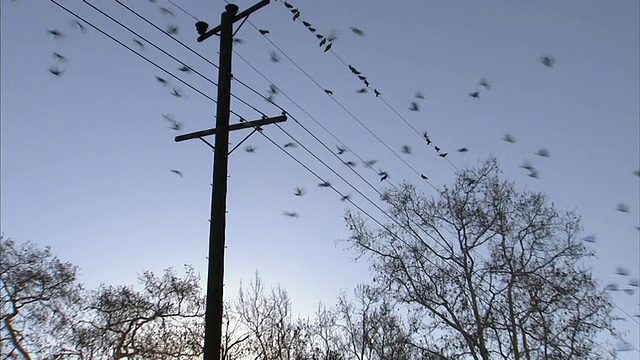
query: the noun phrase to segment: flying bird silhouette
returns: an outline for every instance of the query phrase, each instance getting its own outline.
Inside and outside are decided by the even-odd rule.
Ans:
[[[50,29],[46,31],[55,38],[61,38],[65,36],[65,34],[60,31],[56,29]]]
[[[156,80],[161,84],[164,86],[168,86],[169,84],[167,80],[161,77],[157,76],[155,76]]]
[[[408,145],[403,145],[401,151],[406,154],[411,154],[412,152],[412,148]]]
[[[139,40],[135,38],[132,39],[135,44],[141,49],[139,50],[143,50],[145,49],[145,45]]]
[[[332,32],[333,33],[330,33],[327,37],[327,39],[331,42],[333,42],[338,39],[338,38],[336,34]]]
[[[52,74],[56,76],[60,76],[63,74],[64,70],[61,68],[57,66],[53,66],[53,67],[48,68],[48,71]]]
[[[182,178],[183,178],[183,173],[181,171],[173,169],[170,169],[170,172]]]
[[[296,143],[292,142],[289,142],[285,144],[282,146],[285,148],[296,148],[298,145]]]
[[[368,92],[368,89],[366,88],[361,88],[359,89],[355,92],[362,94],[363,94]]]
[[[53,52],[54,57],[57,61],[62,62],[66,62],[66,57],[56,52]]]
[[[240,44],[240,45],[245,43],[245,41],[243,39],[234,37],[233,40],[234,43],[239,44]]]
[[[418,99],[424,100],[425,98],[425,96],[423,92],[419,90],[417,91],[416,91],[414,96],[417,100]]]
[[[278,54],[274,51],[271,51],[270,54],[270,61],[274,63],[280,62],[280,58]]]
[[[284,214],[283,215],[294,218],[298,218],[299,216],[300,215],[296,212],[290,212],[286,211],[282,213]]]
[[[623,203],[618,203],[616,207],[616,210],[623,213],[629,213],[630,211],[629,207],[627,204]]]
[[[279,93],[279,89],[273,84],[269,84],[269,92],[270,94],[274,94],[274,95]]]
[[[245,149],[246,152],[250,153],[254,153],[256,149],[254,146],[246,146]]]
[[[175,15],[171,10],[165,7],[160,7],[159,9],[162,14],[164,15],[168,15],[172,17],[176,16]]]
[[[84,25],[79,21],[77,20],[73,20],[72,23],[72,25],[77,27],[83,34],[86,33],[86,29]]]
[[[479,79],[481,80],[477,83],[481,86],[488,90],[492,89],[491,88],[491,86],[486,79],[482,78],[484,79]]]
[[[350,30],[355,34],[359,36],[364,36],[364,32],[360,29],[356,27],[349,27]]]
[[[306,194],[306,192],[304,188],[300,187],[296,187],[295,192],[294,190],[294,195],[297,196],[302,196]]]
[[[640,280],[636,279],[637,278],[633,278],[628,281],[628,285],[634,287],[640,287]]]
[[[338,146],[339,145],[336,145],[337,149],[337,154],[340,155],[344,154],[347,150],[346,148]]]
[[[545,148],[542,148],[537,151],[536,151],[535,155],[537,155],[543,157],[549,157],[550,155],[550,154],[549,150]]]
[[[555,58],[551,56],[541,56],[540,61],[544,66],[551,68],[553,68],[555,64]]]
[[[192,70],[191,68],[185,65],[183,65],[179,67],[178,66],[178,70],[182,72],[191,72]]]
[[[609,291],[619,291],[619,286],[615,283],[608,283],[604,288],[604,290]]]
[[[464,147],[457,149],[458,152],[462,152],[465,153],[469,151],[469,149],[465,147]]]
[[[476,91],[469,93],[469,97],[470,96],[473,98],[480,98],[480,94],[479,91],[476,90]]]
[[[539,178],[539,174],[537,170],[535,169],[532,170],[527,174],[529,177],[536,178],[536,179]]]
[[[505,133],[502,139],[503,140],[509,143],[515,143],[515,139],[514,136],[509,133]]]
[[[168,25],[166,29],[166,33],[170,35],[174,35],[177,34],[179,29],[177,25]]]
[[[364,167],[368,167],[370,168],[378,162],[377,160],[367,160],[362,163],[366,166]]]
[[[617,267],[615,271],[616,276],[617,275],[624,276],[629,276],[630,274],[628,270],[622,267]]]
[[[632,173],[635,175],[639,177],[640,177],[640,169],[636,170]]]
[[[344,164],[350,167],[355,167],[356,165],[357,164],[353,161],[348,161],[344,162]]]
[[[596,239],[595,235],[588,235],[584,237],[581,240],[588,243],[596,243]]]
[[[420,110],[419,105],[417,102],[413,101],[410,105],[409,110],[414,111],[416,112]]]
[[[328,181],[324,181],[324,182],[318,184],[319,187],[331,187],[331,185]]]
[[[182,94],[178,89],[174,88],[173,87],[171,94],[172,95],[175,97],[180,97],[184,96]]]

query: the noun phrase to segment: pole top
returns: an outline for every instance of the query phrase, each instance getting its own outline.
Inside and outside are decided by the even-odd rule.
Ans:
[[[226,11],[234,14],[238,12],[239,8],[237,5],[233,4],[230,3],[225,6],[225,9]]]

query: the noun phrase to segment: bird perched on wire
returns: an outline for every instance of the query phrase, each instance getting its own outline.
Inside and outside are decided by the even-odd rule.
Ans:
[[[381,178],[380,177],[380,181],[384,181],[384,180],[388,179],[389,175],[386,171],[379,171],[378,174]]]
[[[324,92],[329,95],[333,95],[333,91],[328,89],[324,89]]]
[[[270,31],[268,30],[263,29],[259,29],[259,33],[262,35],[265,35],[270,33]]]

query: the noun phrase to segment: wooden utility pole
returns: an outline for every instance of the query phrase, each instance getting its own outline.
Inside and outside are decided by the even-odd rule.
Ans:
[[[237,15],[238,6],[234,4],[227,4],[221,18],[221,24],[209,31],[207,23],[200,21],[195,24],[199,35],[197,41],[200,42],[220,32],[219,68],[216,120],[216,128],[196,132],[175,137],[176,142],[192,139],[215,134],[213,177],[209,247],[209,254],[205,324],[204,360],[221,360],[221,350],[223,303],[224,257],[225,240],[226,203],[229,144],[229,131],[253,127],[258,128],[262,125],[285,121],[286,115],[229,125],[232,69],[233,24],[268,4],[271,0],[263,0]]]

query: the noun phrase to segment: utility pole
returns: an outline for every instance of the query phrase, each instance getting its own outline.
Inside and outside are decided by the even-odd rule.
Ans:
[[[232,69],[233,24],[237,21],[245,18],[252,13],[269,4],[270,0],[262,0],[246,10],[238,14],[238,6],[234,4],[227,4],[221,18],[221,24],[208,31],[208,23],[200,21],[195,24],[199,35],[196,41],[201,42],[220,32],[219,68],[216,119],[216,128],[200,131],[175,137],[176,142],[197,138],[215,134],[213,174],[213,184],[211,206],[206,309],[205,322],[204,360],[221,360],[223,300],[224,262],[226,207],[226,203],[229,144],[229,131],[253,127],[258,130],[263,125],[286,121],[286,115],[229,125]]]

